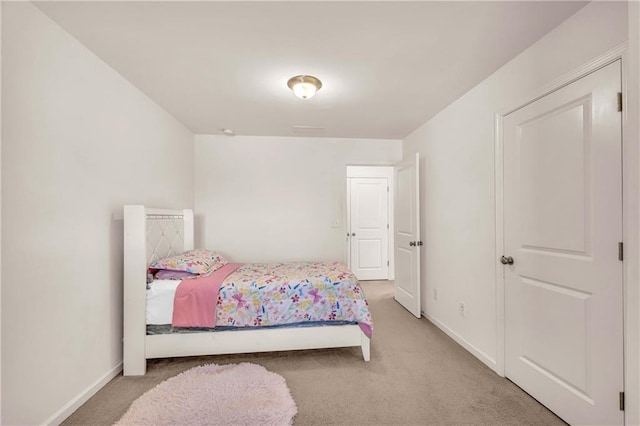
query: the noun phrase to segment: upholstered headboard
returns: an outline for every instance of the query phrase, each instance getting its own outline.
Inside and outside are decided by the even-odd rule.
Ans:
[[[144,353],[144,346],[146,330],[146,275],[148,265],[155,260],[186,251],[194,249],[194,222],[193,211],[188,209],[182,210],[154,209],[138,205],[125,205],[124,211],[124,331],[125,349],[124,353],[125,363],[125,369],[133,369],[124,374],[140,374],[140,366],[135,361],[127,362],[128,357],[134,359],[133,353]]]
[[[179,254],[187,250],[193,249],[193,243],[192,214],[190,210],[183,211],[178,214],[152,213],[153,209],[146,209],[146,260],[148,264],[165,257]],[[190,226],[190,230],[184,228]],[[187,237],[185,242],[185,232]]]

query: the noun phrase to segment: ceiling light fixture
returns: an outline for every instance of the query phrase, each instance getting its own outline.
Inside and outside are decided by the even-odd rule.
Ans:
[[[293,77],[288,80],[287,84],[289,88],[293,91],[296,96],[302,99],[307,99],[312,97],[317,91],[321,89],[322,83],[318,78],[311,76],[303,75],[299,75]]]

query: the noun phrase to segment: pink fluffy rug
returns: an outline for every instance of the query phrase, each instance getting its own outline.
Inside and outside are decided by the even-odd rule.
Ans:
[[[283,377],[277,374],[267,371],[264,367],[249,363],[222,365],[210,364],[190,369],[161,383],[137,399],[116,425],[290,425],[297,412],[297,408]]]

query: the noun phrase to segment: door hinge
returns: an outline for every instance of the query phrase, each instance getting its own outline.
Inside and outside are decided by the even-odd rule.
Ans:
[[[389,192],[389,186],[387,186],[387,192]]]
[[[387,229],[389,229],[389,224],[387,224]]]
[[[618,245],[618,259],[619,261],[623,261],[624,257],[624,251],[623,242],[619,242]]]
[[[625,397],[624,392],[620,392],[619,395],[619,405],[620,411],[624,411],[625,409]]]
[[[388,259],[387,264],[388,267],[390,264]]]
[[[619,92],[617,94],[617,111],[620,112],[621,112],[623,108],[622,98],[622,94],[623,93]]]

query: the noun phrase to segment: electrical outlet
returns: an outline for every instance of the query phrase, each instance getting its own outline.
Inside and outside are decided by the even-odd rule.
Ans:
[[[333,219],[331,223],[331,225],[333,228],[337,228],[340,227],[340,220],[338,219]]]
[[[460,301],[458,306],[459,312],[461,316],[465,316],[466,312],[466,306],[464,302]]]
[[[437,301],[438,299],[438,290],[434,288],[433,291],[433,299]]]

